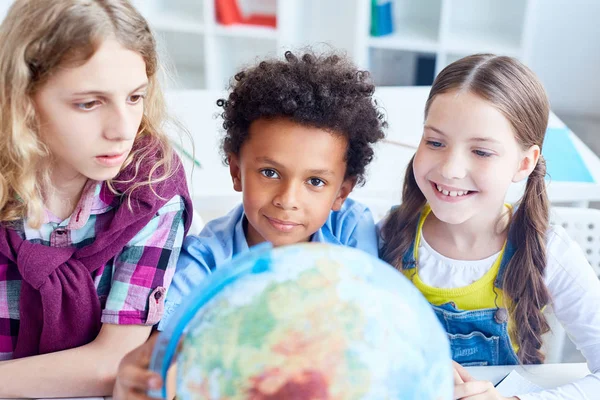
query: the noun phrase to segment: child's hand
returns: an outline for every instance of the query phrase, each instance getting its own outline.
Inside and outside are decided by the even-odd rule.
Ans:
[[[519,397],[509,397],[509,398],[502,396],[490,382],[486,381],[472,381],[465,384],[465,394],[457,394],[457,389],[455,385],[455,399],[466,400],[519,400]],[[475,394],[468,394],[467,391],[471,391],[471,393],[477,393]],[[464,396],[462,397],[456,397],[458,396]]]
[[[458,363],[452,360],[454,375],[454,380],[455,386],[466,382],[475,380],[468,372],[467,370]]]
[[[464,367],[453,361],[454,373],[454,399],[467,400],[520,400],[516,397],[505,398],[496,389],[490,381],[479,381],[472,377]]]
[[[153,334],[147,342],[132,351],[125,356],[120,363],[113,393],[113,398],[117,400],[134,399],[138,400],[147,399],[155,400],[145,395],[148,389],[159,389],[162,385],[162,381],[159,375],[148,370],[149,365],[152,353],[158,334]]]

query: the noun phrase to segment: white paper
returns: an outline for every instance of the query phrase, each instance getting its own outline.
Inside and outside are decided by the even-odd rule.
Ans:
[[[512,370],[496,387],[496,388],[502,396],[509,397],[521,394],[525,394],[529,393],[542,391],[543,389],[535,384],[531,382],[524,377],[515,370]]]

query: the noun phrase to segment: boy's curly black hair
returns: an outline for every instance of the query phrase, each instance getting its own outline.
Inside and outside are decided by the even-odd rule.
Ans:
[[[221,114],[224,120],[223,127],[226,131],[222,144],[222,148],[225,164],[229,154],[239,155],[243,143],[247,140],[251,123],[261,118],[271,118],[284,117],[300,124],[319,128],[337,134],[343,135],[348,141],[346,178],[353,178],[361,185],[364,181],[365,167],[372,161],[374,153],[372,145],[384,137],[383,129],[387,126],[384,115],[378,108],[372,97],[375,87],[368,72],[358,70],[351,61],[344,57],[333,53],[318,55],[309,51],[299,58],[290,51],[286,51],[284,60],[273,59],[260,62],[257,66],[250,67],[236,74],[230,85],[230,93],[228,99],[218,99],[217,104],[225,110]]]

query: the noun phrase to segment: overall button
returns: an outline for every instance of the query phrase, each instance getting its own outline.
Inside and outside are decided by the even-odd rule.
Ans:
[[[494,320],[499,324],[506,323],[504,322],[508,321],[508,312],[506,308],[500,308],[495,312],[494,316]]]

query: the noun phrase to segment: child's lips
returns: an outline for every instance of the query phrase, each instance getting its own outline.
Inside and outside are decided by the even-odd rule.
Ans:
[[[438,191],[445,190],[449,192],[477,192],[476,190],[457,188],[455,187],[442,184],[432,181],[430,181]]]
[[[431,181],[431,185],[434,193],[437,198],[445,202],[449,202],[454,203],[462,201],[468,199],[472,197],[478,193],[477,191],[461,190],[446,190],[448,189],[456,189],[446,186],[442,187],[442,186]]]
[[[282,220],[265,216],[271,225],[276,229],[282,232],[289,232],[293,230],[295,228],[301,226],[301,224],[291,221]]]
[[[96,156],[96,158],[97,162],[104,166],[112,167],[120,165],[125,159],[127,155],[127,151],[119,154],[108,154]]]

